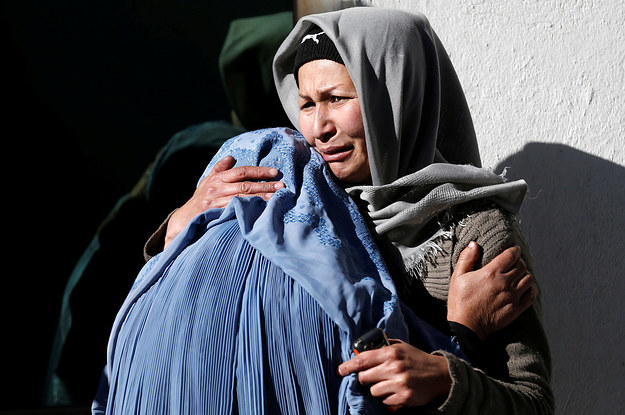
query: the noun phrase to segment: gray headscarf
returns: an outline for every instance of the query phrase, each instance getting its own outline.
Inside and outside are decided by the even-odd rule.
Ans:
[[[360,100],[373,186],[354,186],[347,190],[354,199],[365,205],[363,210],[373,224],[374,233],[386,235],[400,250],[404,259],[419,257],[423,247],[438,235],[424,234],[425,225],[450,208],[472,200],[488,198],[516,214],[525,194],[526,184],[522,181],[508,183],[501,177],[488,170],[480,168],[479,153],[470,113],[461,87],[449,58],[440,41],[423,15],[399,10],[373,7],[355,7],[339,11],[306,16],[300,20],[278,50],[274,62],[274,79],[281,102],[292,123],[298,127],[298,89],[292,72],[295,53],[302,39],[315,24],[334,42],[354,83]]]

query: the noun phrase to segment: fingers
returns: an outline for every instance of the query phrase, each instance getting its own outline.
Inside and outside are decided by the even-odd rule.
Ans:
[[[388,362],[380,362],[380,364],[370,366],[372,367],[364,368],[358,372],[358,380],[360,384],[365,385],[370,385],[377,384],[385,379],[389,376],[389,366]]]
[[[279,172],[276,168],[260,166],[245,166],[233,167],[237,161],[232,156],[228,156],[215,163],[215,164],[209,176],[214,176],[219,175],[219,179],[224,182],[233,183],[249,180],[268,180],[276,177]]]
[[[232,168],[235,164],[236,160],[231,156],[228,156],[223,159],[218,161],[214,166],[210,174],[211,175],[223,172],[228,170]]]
[[[519,280],[516,287],[518,298],[518,304],[521,310],[524,311],[528,308],[535,302],[537,294],[537,287],[534,282],[533,278],[531,274],[527,273],[524,277]]]
[[[513,268],[516,265],[520,258],[521,250],[519,246],[514,246],[507,249],[500,254],[496,257],[488,264],[483,268],[491,267],[497,269],[501,272],[506,272]]]
[[[239,166],[220,172],[220,179],[225,182],[233,183],[251,180],[268,180],[274,178],[278,175],[278,170],[272,167],[254,166]]]
[[[376,350],[372,350],[363,352],[351,359],[341,364],[338,368],[338,374],[341,376],[346,376],[350,374],[363,371],[374,367],[383,362],[383,361],[379,356],[380,349]]]
[[[519,307],[524,311],[533,305],[536,300],[538,293],[538,289],[536,285],[532,283],[532,286],[522,294],[519,300]]]
[[[515,285],[517,290],[521,292],[525,292],[528,290],[532,289],[532,288],[534,284],[532,275],[528,273],[525,273],[523,277],[522,277],[517,281]]]
[[[246,182],[228,183],[222,183],[222,193],[238,196],[248,196],[257,195],[263,197],[268,193],[272,193],[284,187],[283,182],[254,182],[244,181]]]
[[[512,267],[512,268],[502,274],[507,281],[510,288],[515,289],[519,289],[519,287],[522,283],[529,287],[533,282],[531,274],[528,273],[527,267],[525,261],[520,257]]]
[[[269,180],[276,177],[279,172],[276,168],[260,166],[245,166],[233,167],[236,161],[232,156],[228,156],[217,162],[211,171],[211,175],[219,175],[219,180],[223,182],[233,184],[230,186],[224,185],[222,189],[233,195],[247,196],[254,195],[265,197],[264,193],[272,193],[284,187],[284,183],[278,181],[262,182],[258,182],[258,180]]]
[[[500,272],[506,282],[506,287],[511,290],[521,293],[525,292],[533,286],[533,278],[528,272],[526,263],[521,256],[521,250],[519,246],[514,246],[507,249],[491,261],[486,267],[491,266]]]
[[[406,343],[400,340],[394,339],[389,339],[390,346],[382,347],[378,349],[363,352],[346,362],[340,365],[338,371],[340,376],[344,376],[353,373],[358,373],[358,378],[360,383],[367,385],[378,382],[387,377],[390,372],[401,372],[403,367],[400,364],[405,356],[405,351],[403,349]],[[389,369],[389,364],[392,369]]]
[[[195,192],[199,200],[205,201],[203,208],[219,207],[223,207],[228,204],[232,197],[237,196],[258,196],[267,201],[276,191],[285,187],[285,183],[278,181],[265,181],[276,177],[279,173],[277,169],[269,167],[255,166],[245,166],[233,167],[237,161],[231,156],[228,156],[217,162],[208,176],[204,178],[198,187]]]
[[[370,391],[371,395],[382,400],[382,403],[385,404],[389,412],[396,412],[405,406],[406,403],[411,400],[415,394],[414,391],[406,390],[398,390],[397,382],[389,380],[387,381],[383,381],[370,386]]]
[[[536,296],[536,288],[533,276],[528,271],[525,262],[522,258],[520,258],[508,272],[502,274],[506,282],[506,289],[509,293],[510,302],[518,307],[519,314],[534,303]]]
[[[465,249],[461,252],[456,264],[452,277],[458,276],[469,272],[474,270],[475,264],[478,259],[480,254],[479,246],[475,241],[471,241]]]

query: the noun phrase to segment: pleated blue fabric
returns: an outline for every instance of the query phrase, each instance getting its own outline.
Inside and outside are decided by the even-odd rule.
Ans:
[[[94,413],[123,414],[362,414],[386,412],[379,401],[367,395],[353,375],[341,379],[335,372],[340,363],[352,357],[351,342],[371,327],[382,327],[390,337],[408,340],[408,331],[417,332],[430,350],[442,349],[460,354],[457,344],[411,315],[405,315],[386,267],[354,202],[332,181],[323,161],[295,130],[276,128],[245,133],[226,142],[204,173],[210,172],[215,162],[231,154],[239,165],[257,165],[277,167],[286,186],[266,202],[259,198],[234,198],[226,208],[206,211],[192,220],[164,252],[149,261],[139,275],[115,321],[108,346],[108,397],[94,404]]]

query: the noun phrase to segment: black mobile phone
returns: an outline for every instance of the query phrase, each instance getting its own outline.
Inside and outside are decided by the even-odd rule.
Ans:
[[[388,339],[385,333],[382,329],[378,328],[373,328],[367,332],[355,341],[353,342],[352,346],[353,352],[357,355],[364,351],[377,349],[389,345]]]

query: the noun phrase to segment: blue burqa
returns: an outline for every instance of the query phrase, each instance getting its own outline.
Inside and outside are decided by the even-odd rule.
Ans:
[[[355,338],[372,327],[382,327],[390,337],[408,341],[409,332],[418,334],[420,342],[431,350],[442,349],[460,353],[454,342],[412,316],[399,302],[391,277],[360,213],[345,191],[333,182],[322,158],[308,146],[303,137],[294,130],[278,128],[245,133],[226,142],[205,170],[207,176],[216,161],[232,154],[238,165],[273,166],[281,172],[279,179],[287,185],[267,202],[258,197],[234,198],[226,208],[209,210],[194,218],[165,251],[147,262],[117,316],[109,342],[106,380],[109,395],[95,400],[93,413],[127,414],[134,413],[157,414],[344,414],[385,413],[385,409],[359,385],[354,375],[343,378],[336,374],[337,365],[353,356],[350,345]]]

